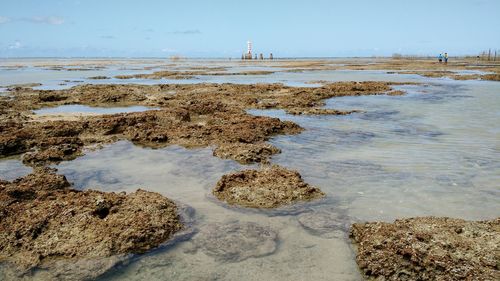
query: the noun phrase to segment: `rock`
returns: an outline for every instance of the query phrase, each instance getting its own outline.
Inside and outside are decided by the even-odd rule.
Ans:
[[[196,247],[195,250],[199,249],[206,254],[215,258],[216,260],[224,262],[239,262],[251,258],[255,258],[273,254],[277,248],[278,234],[268,226],[261,226],[252,222],[242,222],[232,221],[230,222],[209,224],[202,228],[200,232],[193,238],[193,243]]]
[[[64,176],[55,174],[54,170],[45,168],[12,182],[0,181],[0,262],[7,262],[14,265],[21,275],[39,267],[48,267],[62,260],[70,264],[86,264],[85,260],[96,260],[100,264],[110,267],[108,257],[133,253],[142,253],[163,243],[183,227],[175,203],[159,194],[142,190],[127,194],[106,193],[92,190],[81,191],[72,189]]]
[[[256,84],[252,85],[224,84],[214,84],[176,85],[172,84],[158,85],[79,85],[69,89],[55,90],[40,90],[29,88],[12,89],[10,98],[0,97],[0,156],[4,156],[29,152],[24,163],[33,166],[46,166],[50,164],[73,159],[81,155],[84,147],[99,144],[109,143],[125,139],[144,146],[156,148],[175,144],[187,147],[216,146],[215,155],[225,158],[233,159],[241,163],[267,162],[269,156],[280,152],[276,147],[263,143],[275,135],[300,133],[303,129],[296,124],[289,121],[282,121],[277,118],[249,115],[246,110],[251,109],[279,108],[295,114],[348,114],[348,112],[320,108],[328,98],[342,96],[383,94],[390,90],[392,83],[384,82],[338,82],[324,85],[318,88],[300,87],[291,87],[280,84]],[[33,114],[31,110],[46,107],[53,107],[68,104],[81,104],[91,106],[119,106],[136,105],[161,107],[161,110],[107,115],[70,117],[62,115],[50,120],[45,120]]]
[[[67,160],[71,160],[75,158],[80,154],[80,150],[82,145],[81,143],[70,143],[68,144],[54,145],[49,147],[45,149],[40,150],[26,153],[23,156],[23,162],[27,164],[32,166],[41,165],[49,163],[57,163],[61,161]]]
[[[500,274],[499,264],[500,258],[499,250],[500,240],[500,218],[487,221],[467,221],[459,219],[432,217],[420,217],[397,220],[393,223],[375,222],[352,224],[350,235],[357,248],[356,262],[367,278],[375,280],[494,280],[499,280]]]
[[[286,169],[279,166],[275,165],[270,167],[264,167],[259,170],[245,170],[225,175],[221,178],[212,192],[219,200],[224,201],[231,205],[254,208],[275,208],[284,205],[288,205],[300,201],[308,201],[326,196],[320,189],[305,183],[298,172]]]
[[[186,71],[170,71],[166,70],[158,71],[152,73],[146,74],[122,75],[115,76],[115,78],[120,79],[131,79],[135,78],[146,79],[192,79],[196,76],[202,76],[206,75],[213,76],[222,76],[245,75],[268,75],[276,72],[273,71],[252,71],[230,72],[216,72],[213,70],[223,70],[221,69],[207,68],[203,69],[199,68],[201,69]]]
[[[285,111],[289,114],[298,115],[348,115],[354,113],[361,112],[358,110],[354,110],[344,111],[332,109],[320,108],[290,108],[292,109],[288,109]]]
[[[348,220],[339,213],[323,211],[315,211],[301,214],[297,217],[298,221],[302,227],[312,235],[319,236],[325,238],[340,238],[344,237],[347,232],[348,228]]]
[[[386,93],[388,94],[386,95],[393,96],[401,96],[407,94],[403,91],[399,90],[394,90]]]
[[[110,79],[110,77],[104,76],[91,76],[93,77],[88,77],[88,79],[99,80],[106,79]]]
[[[225,159],[232,159],[242,164],[259,163],[268,163],[268,158],[273,155],[281,152],[280,149],[270,144],[262,142],[256,143],[255,144],[238,142],[236,143],[224,143],[220,145],[214,150],[213,155]]]
[[[72,260],[57,260],[50,264],[46,264],[32,274],[38,280],[93,280],[116,267],[116,266],[129,260],[131,255],[120,254],[118,255],[107,257],[102,257],[86,259]]]

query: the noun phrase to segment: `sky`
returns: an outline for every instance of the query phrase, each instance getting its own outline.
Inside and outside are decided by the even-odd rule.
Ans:
[[[195,57],[239,57],[246,49],[246,41],[252,40],[255,53],[272,54],[276,57],[334,57],[357,56],[389,56],[395,53],[410,55],[436,55],[444,51],[454,55],[476,54],[490,48],[500,50],[500,0],[351,0],[347,1],[321,0],[288,1],[282,0],[269,1],[203,0],[134,0],[0,0],[0,57],[167,57],[172,56]]]

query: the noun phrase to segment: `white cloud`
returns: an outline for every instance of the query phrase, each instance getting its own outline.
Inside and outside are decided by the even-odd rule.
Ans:
[[[164,48],[160,51],[165,52],[169,52],[167,53],[176,52],[176,51],[175,49],[165,48]]]
[[[8,46],[8,49],[12,49],[10,50],[16,49],[20,49],[23,45],[19,42],[21,41],[15,41],[15,43]]]
[[[54,25],[60,25],[64,23],[65,22],[64,18],[55,16],[35,16],[27,18],[11,18],[3,16],[0,16],[0,24],[17,21],[35,23]]]
[[[10,18],[2,16],[0,16],[0,24],[6,23],[10,21]]]
[[[40,23],[54,25],[60,25],[64,23],[65,21],[63,18],[54,16],[42,17],[40,16],[36,16],[23,20],[35,23]]]
[[[203,33],[199,30],[197,29],[194,29],[190,30],[181,30],[170,32],[174,34],[189,35],[195,34],[199,34]]]

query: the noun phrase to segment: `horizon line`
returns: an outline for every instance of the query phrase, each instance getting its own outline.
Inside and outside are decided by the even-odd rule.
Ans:
[[[242,60],[241,58],[239,57],[199,57],[181,56],[177,56],[173,55],[173,56],[105,56],[18,56],[0,57],[0,59],[227,59]],[[396,59],[401,58],[401,59],[408,58],[434,58],[434,55],[408,55],[398,54],[397,58],[393,55],[387,56],[370,55],[372,56],[307,56],[285,57],[274,57],[273,61],[274,60],[291,59],[327,59],[350,58],[394,58]],[[480,54],[463,54],[461,55],[457,55],[452,57],[476,57]],[[244,61],[260,61],[260,59],[253,59],[251,60],[243,60]],[[262,60],[270,60],[268,57]]]

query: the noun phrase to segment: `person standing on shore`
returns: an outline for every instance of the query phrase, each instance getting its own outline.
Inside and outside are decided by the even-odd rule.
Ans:
[[[443,59],[443,57],[441,53],[440,53],[438,57],[439,64],[440,63],[441,63]]]
[[[447,64],[448,60],[448,54],[446,53],[445,52],[444,59],[445,64]]]

